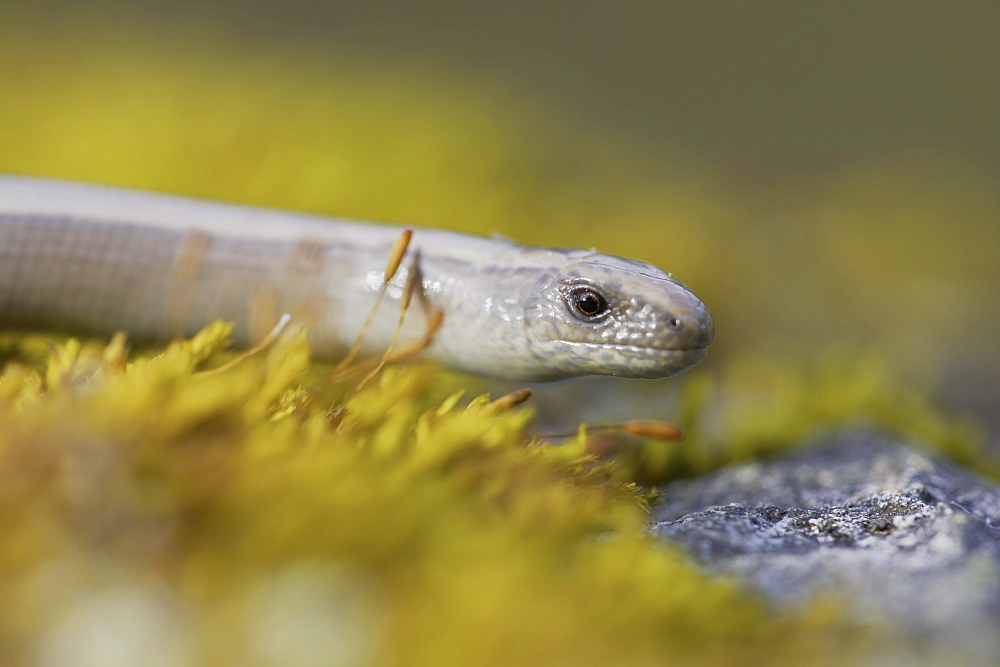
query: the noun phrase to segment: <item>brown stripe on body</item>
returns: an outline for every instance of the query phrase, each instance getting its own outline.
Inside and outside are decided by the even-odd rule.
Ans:
[[[211,246],[213,239],[212,235],[202,230],[191,230],[183,236],[175,254],[170,277],[162,330],[158,337],[169,339],[187,334],[198,293],[197,282],[203,272],[206,256]]]

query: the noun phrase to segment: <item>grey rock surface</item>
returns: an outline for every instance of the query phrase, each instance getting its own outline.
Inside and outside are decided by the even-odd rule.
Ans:
[[[652,532],[683,547],[709,571],[736,575],[776,606],[787,608],[802,604],[817,594],[841,599],[857,622],[890,627],[926,662],[1000,664],[1000,485],[883,435],[849,432],[827,437],[813,446],[771,461],[735,465],[699,479],[674,483],[665,489],[665,504],[655,509]]]

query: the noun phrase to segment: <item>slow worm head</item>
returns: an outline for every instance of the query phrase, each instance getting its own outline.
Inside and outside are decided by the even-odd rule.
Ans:
[[[651,265],[613,256],[566,251],[566,263],[540,279],[536,295],[525,317],[527,341],[533,355],[553,369],[553,377],[598,373],[637,378],[660,378],[683,372],[703,359],[714,336],[714,323],[703,302],[675,278]]]

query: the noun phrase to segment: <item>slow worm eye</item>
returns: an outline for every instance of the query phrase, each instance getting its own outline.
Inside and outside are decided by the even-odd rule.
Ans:
[[[605,313],[607,309],[607,304],[602,295],[591,289],[580,289],[572,294],[571,299],[577,313],[588,319],[597,317]]]

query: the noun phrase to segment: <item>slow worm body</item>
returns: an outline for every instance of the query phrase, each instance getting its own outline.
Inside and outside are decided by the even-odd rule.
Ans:
[[[123,330],[142,340],[192,333],[217,318],[233,321],[235,342],[246,345],[262,336],[286,312],[306,324],[316,355],[336,359],[355,339],[378,293],[389,252],[403,228],[84,184],[9,176],[0,178],[0,325],[100,334]],[[419,338],[433,309],[444,311],[444,322],[425,355],[459,371],[521,381],[552,380],[590,373],[659,378],[681,372],[701,360],[713,336],[713,323],[704,304],[675,278],[648,264],[589,251],[524,246],[505,240],[417,227],[406,257],[366,338],[365,350],[378,353],[390,343],[400,315],[394,306],[411,271],[417,270],[421,287],[406,316],[402,338]]]

